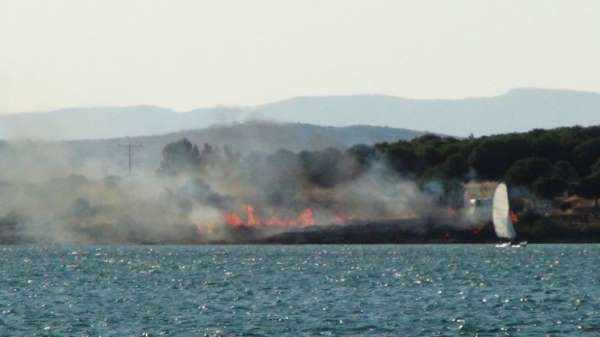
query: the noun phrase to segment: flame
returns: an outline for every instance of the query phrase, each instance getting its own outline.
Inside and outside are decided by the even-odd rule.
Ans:
[[[254,206],[248,204],[246,205],[247,219],[246,224],[252,226],[254,226],[258,224],[259,222],[256,216]]]
[[[315,225],[315,211],[311,208],[305,208],[296,216],[282,215],[275,213],[264,215],[259,208],[252,204],[247,203],[242,206],[240,212],[230,211],[223,214],[223,220],[224,224],[234,227],[246,226],[255,227],[299,228],[307,227]],[[416,219],[417,215],[414,211],[406,210],[393,214],[389,214],[383,217],[381,216],[373,218],[368,216],[363,216],[343,211],[336,212],[333,218],[328,220],[330,224],[345,224],[357,221],[364,221],[369,219],[373,219],[385,221],[408,219]],[[446,211],[445,216],[453,215],[451,211]]]
[[[314,214],[312,209],[310,208],[306,208],[308,209],[303,210],[301,214],[300,215],[300,221],[302,226],[310,226],[314,225]]]
[[[224,219],[225,223],[231,226],[238,227],[244,224],[244,222],[240,216],[235,213],[231,212],[228,212],[224,214]]]
[[[224,215],[224,223],[233,227],[238,227],[244,225],[250,226],[275,227],[307,227],[315,224],[314,217],[314,211],[310,208],[305,209],[296,217],[283,217],[275,214],[263,219],[258,214],[255,207],[250,204],[244,205],[246,214],[245,219],[241,216],[234,212],[226,212]]]
[[[513,224],[516,224],[520,222],[520,218],[519,217],[515,212],[511,211],[510,212],[510,217]]]
[[[340,224],[347,223],[355,219],[355,216],[352,214],[340,212],[339,212],[335,214],[335,223]]]

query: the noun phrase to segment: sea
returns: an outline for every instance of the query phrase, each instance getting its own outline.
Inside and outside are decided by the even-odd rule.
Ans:
[[[404,245],[206,246],[0,246],[0,336],[373,336],[600,336],[600,245],[530,245],[525,248],[497,248],[493,245]]]

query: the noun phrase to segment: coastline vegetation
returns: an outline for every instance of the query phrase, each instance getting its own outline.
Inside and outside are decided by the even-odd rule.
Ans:
[[[519,217],[517,227],[521,236],[535,242],[578,241],[600,241],[600,213],[597,208],[600,195],[600,127],[581,127],[577,126],[544,130],[538,129],[527,132],[478,137],[458,138],[428,134],[411,140],[377,144],[373,146],[356,145],[344,150],[332,148],[320,151],[304,151],[297,153],[282,150],[269,156],[267,163],[274,166],[289,166],[290,162],[299,163],[300,172],[295,173],[308,183],[324,187],[333,187],[356,178],[376,165],[383,163],[405,179],[418,182],[420,190],[435,197],[437,206],[448,207],[457,210],[467,207],[468,195],[465,191],[465,184],[477,185],[489,182],[506,181],[510,187],[512,204]],[[200,152],[191,145],[181,141],[180,148],[188,148],[194,159],[182,160],[187,164],[171,166],[189,168],[190,161],[202,162]],[[488,221],[480,224],[485,227],[481,239],[487,241],[495,239]]]
[[[425,221],[425,231],[396,229],[388,221],[398,214],[390,211],[402,202],[404,208],[415,207],[422,209],[416,216],[422,216],[432,207],[448,210],[448,214],[462,214],[469,206],[469,198],[487,198],[495,182],[505,181],[509,184],[512,204],[519,217],[517,230],[522,237],[534,242],[600,242],[600,220],[598,209],[600,194],[600,127],[572,127],[479,137],[458,138],[428,134],[411,140],[377,144],[373,146],[357,145],[345,149],[331,148],[323,150],[294,152],[282,149],[273,153],[239,153],[227,147],[217,147],[206,144],[201,148],[185,139],[168,144],[162,151],[163,161],[154,174],[160,181],[158,201],[134,200],[142,184],[135,185],[122,177],[110,176],[96,180],[77,174],[39,184],[1,181],[0,187],[14,196],[51,194],[66,190],[74,193],[53,199],[41,216],[46,219],[59,212],[64,223],[60,229],[80,241],[93,243],[132,242],[202,243],[194,235],[198,229],[193,223],[198,205],[222,212],[241,205],[238,196],[249,196],[272,208],[279,207],[292,212],[326,203],[327,211],[339,209],[339,205],[350,205],[366,214],[361,225],[350,216],[341,220],[354,226],[344,228],[328,227],[324,233],[333,237],[319,241],[341,243],[382,241],[348,232],[354,228],[360,233],[371,215],[380,216],[375,222],[385,222],[385,228],[396,230],[395,236],[388,236],[385,231],[376,235],[394,242],[486,242],[495,240],[489,219],[477,220],[468,225],[460,224],[467,218],[455,216],[438,224],[430,225],[439,219]],[[390,199],[369,200],[378,194],[367,195],[364,187],[374,187],[356,182],[375,178],[378,185],[408,184],[404,192],[426,196],[433,204],[420,204]],[[0,218],[0,243],[23,242],[21,224],[31,220],[26,208],[6,210]],[[236,189],[235,196],[215,191],[212,185],[214,178],[220,182],[219,191]],[[472,186],[488,192],[469,196]],[[288,235],[282,242],[303,242],[292,237]],[[114,201],[104,203],[98,202],[98,198]],[[416,232],[420,233],[417,238],[408,238]],[[388,191],[379,186],[374,191]],[[228,186],[235,181],[241,186]],[[254,191],[247,191],[250,182]],[[169,229],[160,227],[169,222]]]

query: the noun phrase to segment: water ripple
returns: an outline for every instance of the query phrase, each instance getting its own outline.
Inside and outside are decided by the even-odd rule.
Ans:
[[[600,245],[533,245],[525,249],[499,249],[484,245],[427,245],[423,246],[312,246],[90,247],[0,247],[0,336],[404,336],[596,336],[600,328]]]

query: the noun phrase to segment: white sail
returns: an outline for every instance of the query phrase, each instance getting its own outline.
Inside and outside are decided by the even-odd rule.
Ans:
[[[494,194],[493,203],[493,213],[492,211],[494,227],[497,237],[512,240],[516,238],[516,234],[510,215],[510,210],[507,187],[505,183],[500,183],[497,187]]]

